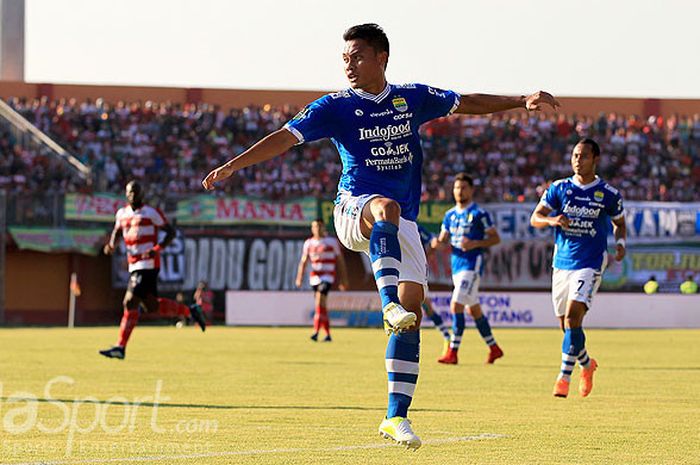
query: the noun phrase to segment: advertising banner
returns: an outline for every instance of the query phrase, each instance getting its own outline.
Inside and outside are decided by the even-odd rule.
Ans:
[[[108,222],[113,223],[115,220],[115,215],[118,209],[125,205],[126,202],[123,196],[109,193],[99,193],[88,195],[73,193],[69,193],[65,195],[64,203],[65,217],[67,220],[90,221]]]
[[[288,290],[295,289],[295,280],[299,261],[301,257],[304,239],[265,237],[191,237],[184,240],[185,267],[184,290],[194,289],[200,280],[207,281],[210,289],[214,291],[229,290]]]
[[[657,295],[606,293],[597,295],[586,318],[586,326],[600,328],[700,328],[700,295]],[[303,326],[312,324],[314,309],[313,293],[309,292],[277,292],[229,291],[226,295],[226,321],[228,325],[280,325]],[[550,293],[538,292],[501,292],[480,294],[481,309],[493,327],[559,327],[559,321],[553,313]],[[328,299],[328,310],[332,326],[371,327],[381,327],[382,321],[379,298],[376,292],[359,292],[332,292]],[[450,324],[451,316],[449,310],[450,292],[436,292],[429,294],[433,307]],[[433,326],[429,319],[423,318],[423,326]],[[472,321],[467,317],[468,325]]]
[[[62,229],[10,227],[9,232],[20,250],[30,250],[44,252],[74,252],[94,256],[98,254],[106,235],[104,230],[98,229]]]
[[[317,200],[311,197],[294,200],[260,200],[241,197],[216,197],[209,195],[198,195],[178,202],[176,217],[179,224],[187,225],[192,224],[222,225],[245,224],[296,226],[307,226],[317,217]]]

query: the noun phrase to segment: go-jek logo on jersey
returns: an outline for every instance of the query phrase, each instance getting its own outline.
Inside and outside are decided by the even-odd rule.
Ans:
[[[387,141],[404,137],[411,133],[410,121],[406,121],[405,123],[397,125],[388,125],[384,127],[375,126],[373,129],[359,128],[359,140],[380,141]]]
[[[371,148],[370,153],[374,156],[392,156],[401,155],[405,154],[409,152],[409,144],[405,143],[394,146],[390,143],[386,143],[385,147],[375,147]]]
[[[590,208],[583,206],[573,206],[570,204],[566,204],[563,210],[563,214],[571,215],[575,217],[588,218],[598,218],[601,210],[597,208]]]
[[[398,111],[403,113],[403,112],[407,111],[408,107],[408,105],[404,97],[395,97],[392,101],[394,108]]]

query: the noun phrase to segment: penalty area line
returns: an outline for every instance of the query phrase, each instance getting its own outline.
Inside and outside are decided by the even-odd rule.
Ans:
[[[332,452],[394,448],[401,447],[392,442],[371,444],[340,446],[324,448],[287,448],[233,451],[171,455],[138,456],[134,457],[87,459],[70,459],[27,462],[5,462],[0,465],[70,465],[123,462],[146,462],[172,460],[182,460],[202,458],[213,458],[235,456],[245,456],[271,454],[306,453],[311,452]],[[462,442],[505,438],[508,436],[501,434],[483,433],[476,435],[427,440],[423,441],[423,445],[439,445]]]

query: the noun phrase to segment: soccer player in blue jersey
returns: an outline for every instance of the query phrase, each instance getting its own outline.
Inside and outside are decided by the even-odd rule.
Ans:
[[[494,246],[501,241],[488,213],[473,202],[474,180],[465,173],[459,173],[454,177],[453,192],[456,205],[446,212],[439,236],[433,240],[432,246],[436,248],[443,244],[449,244],[451,248],[451,261],[454,289],[450,305],[453,318],[453,332],[449,350],[437,361],[447,364],[458,364],[458,352],[465,326],[464,308],[466,307],[482,338],[489,348],[487,363],[492,364],[504,354],[494,338],[487,317],[483,315],[478,296],[479,285],[484,265],[483,254],[486,248]]]
[[[370,257],[383,308],[384,325],[391,334],[386,351],[385,364],[388,374],[389,398],[387,414],[380,426],[380,434],[410,448],[417,448],[422,444],[407,418],[418,375],[420,318],[426,283],[426,260],[415,223],[421,194],[421,175],[423,156],[418,132],[421,124],[453,113],[484,114],[518,108],[537,110],[544,104],[554,107],[559,104],[550,94],[540,91],[528,96],[513,97],[473,94],[462,96],[454,92],[418,84],[393,85],[387,82],[385,74],[389,58],[389,42],[383,30],[374,23],[350,27],[344,34],[345,45],[342,57],[350,88],[324,96],[308,105],[283,127],[265,137],[241,154],[209,173],[203,181],[205,189],[213,189],[215,183],[226,179],[239,170],[285,153],[295,145],[329,137],[338,150],[343,165],[334,212],[334,224],[339,239],[350,250],[366,252]]]
[[[555,242],[552,283],[552,295],[555,314],[559,319],[564,335],[562,346],[562,364],[553,391],[554,396],[567,398],[572,372],[577,360],[581,368],[579,394],[584,397],[590,394],[593,384],[593,374],[599,364],[587,354],[582,323],[600,284],[607,260],[607,239],[611,221],[616,244],[616,261],[622,260],[625,255],[626,228],[622,199],[619,191],[597,176],[596,169],[601,157],[599,145],[593,139],[583,139],[574,146],[571,161],[574,175],[569,178],[557,180],[546,190],[531,217],[531,225],[536,228],[555,227]]]
[[[451,339],[451,334],[449,326],[435,310],[428,295],[426,294],[422,307],[425,314],[434,324],[436,329],[440,332],[444,340],[445,347],[443,351],[443,354],[447,352]],[[419,224],[417,226],[420,239],[426,255],[432,253],[432,249],[431,245],[432,239],[436,236]]]

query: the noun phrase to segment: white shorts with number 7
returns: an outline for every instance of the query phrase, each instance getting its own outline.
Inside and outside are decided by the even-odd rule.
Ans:
[[[560,317],[566,314],[567,303],[569,300],[583,303],[590,309],[593,298],[597,292],[602,280],[602,273],[605,267],[605,262],[599,271],[590,267],[576,270],[566,270],[554,268],[552,278],[552,297],[555,316]]]

